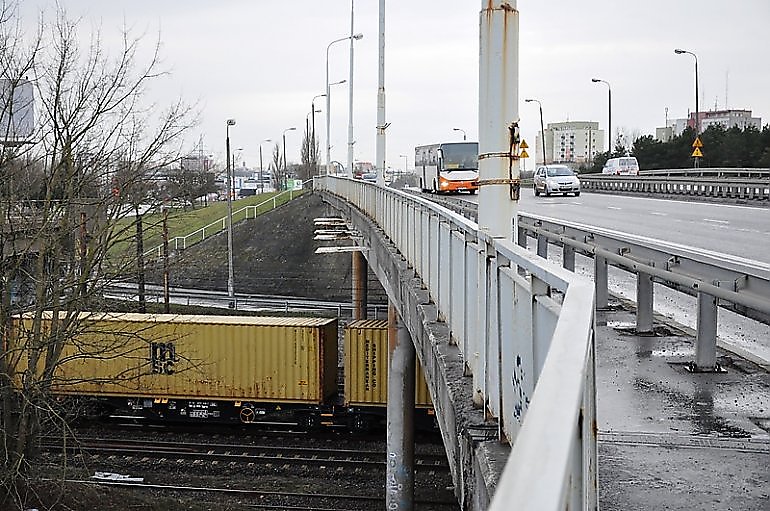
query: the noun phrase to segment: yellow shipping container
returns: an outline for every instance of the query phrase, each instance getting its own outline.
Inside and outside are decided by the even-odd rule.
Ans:
[[[387,320],[357,320],[348,324],[345,328],[345,402],[346,406],[385,405],[387,401],[388,341]],[[421,365],[417,359],[415,379],[415,403],[418,408],[432,408],[432,403]]]
[[[59,394],[148,397],[178,399],[244,400],[257,402],[322,403],[336,392],[337,342],[337,320],[322,318],[288,318],[225,316],[82,313],[78,318],[82,331],[65,342],[60,365],[54,375],[52,391]],[[31,315],[15,319],[15,343],[20,342],[19,327],[30,329]],[[44,328],[50,328],[51,314],[45,318]]]

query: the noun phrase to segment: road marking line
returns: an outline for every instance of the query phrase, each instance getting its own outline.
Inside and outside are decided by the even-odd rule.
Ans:
[[[667,214],[666,213],[656,212],[650,212],[651,215],[658,216],[667,216]]]
[[[607,206],[608,209],[615,210],[620,210],[623,208],[612,206]]]
[[[703,221],[708,222],[714,223],[723,224],[729,225],[730,222],[728,221],[712,219],[705,218]]]

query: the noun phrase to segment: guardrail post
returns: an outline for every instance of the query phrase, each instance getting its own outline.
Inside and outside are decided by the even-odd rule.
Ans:
[[[606,258],[595,254],[594,261],[594,280],[595,284],[596,306],[596,310],[607,309],[608,305],[608,266]]]
[[[653,279],[651,275],[641,273],[637,273],[637,299],[636,330],[637,333],[649,333],[653,332]]]
[[[696,346],[696,359],[693,370],[699,372],[710,372],[717,371],[716,356],[717,319],[718,311],[718,298],[699,291],[697,298],[698,306],[697,323]],[[714,285],[719,285],[718,281],[713,281]]]
[[[573,272],[575,271],[575,249],[571,246],[565,243],[563,245],[562,252],[563,268]]]
[[[541,234],[537,234],[537,255],[547,260],[548,254],[548,241],[547,237]]]

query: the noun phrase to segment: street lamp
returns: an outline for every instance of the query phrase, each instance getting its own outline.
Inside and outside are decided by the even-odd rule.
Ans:
[[[543,120],[542,105],[540,101],[536,99],[525,99],[525,102],[529,103],[530,102],[534,102],[538,103],[539,107],[540,117],[541,131],[541,135],[543,158],[543,165],[546,165],[546,151],[544,129]]]
[[[613,148],[611,144],[612,142],[611,107],[612,103],[611,98],[611,87],[609,82],[596,78],[592,78],[592,83],[603,83],[607,85],[608,89],[608,153],[611,153]]]
[[[260,187],[260,194],[264,193],[263,169],[262,148],[262,144],[266,142],[272,142],[272,140],[270,139],[266,139],[259,143],[260,173],[259,171]]]
[[[234,126],[236,123],[235,119],[227,119],[226,124],[226,144],[227,178],[227,209],[228,213],[227,218],[227,232],[228,254],[228,286],[229,308],[235,308],[234,293],[234,277],[233,254],[232,210],[232,200],[230,188],[231,184],[230,142],[229,135],[229,130],[230,126]]]
[[[404,158],[404,171],[402,172],[406,173],[408,170],[408,156],[406,155],[399,155],[399,156]]]
[[[296,127],[292,127],[284,130],[282,134],[283,144],[283,173],[282,180],[285,180],[287,177],[287,168],[286,149],[285,136],[286,132],[296,130]]]
[[[453,128],[453,131],[461,131],[463,134],[463,140],[466,141],[466,133],[463,129],[457,128]]]
[[[700,131],[699,106],[698,105],[698,61],[697,56],[695,53],[685,50],[680,49],[676,49],[673,51],[677,54],[688,54],[694,57],[695,63],[695,111],[696,137],[699,135]]]
[[[326,113],[326,164],[327,174],[329,173],[330,161],[330,144],[329,140],[330,128],[330,94],[329,71],[329,52],[330,48],[333,44],[351,39],[360,40],[364,35],[359,33],[351,36],[347,36],[333,41],[327,45],[326,56]]]
[[[312,132],[311,139],[312,141],[311,146],[312,156],[311,160],[313,163],[312,175],[316,175],[318,172],[317,163],[318,157],[316,149],[315,124],[315,116],[316,110],[314,104],[315,99],[323,97],[326,97],[326,94],[321,94],[313,97],[311,101],[311,116],[312,126],[311,124]],[[320,112],[320,109],[317,111]]]
[[[329,174],[329,167],[331,143],[330,142],[330,103],[331,87],[336,85],[343,84],[347,81],[344,79],[327,85],[326,104],[327,104],[326,121],[327,132],[326,133],[326,142],[327,170],[326,174]],[[335,169],[335,175],[337,172],[335,167]]]

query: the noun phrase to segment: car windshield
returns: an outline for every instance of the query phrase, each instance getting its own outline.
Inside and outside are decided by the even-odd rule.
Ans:
[[[547,169],[547,176],[549,177],[570,176],[574,175],[573,171],[567,167],[552,167]]]

